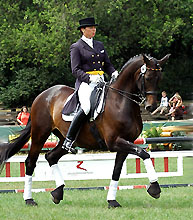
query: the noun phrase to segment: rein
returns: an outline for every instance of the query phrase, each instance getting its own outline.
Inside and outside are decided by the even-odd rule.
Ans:
[[[138,105],[142,105],[144,102],[146,98],[140,94],[138,94],[140,95],[131,93],[118,89],[114,88],[106,84],[105,86],[114,91],[115,91],[121,95],[129,100],[134,102]],[[137,98],[141,100],[142,101],[137,101],[134,99],[133,99],[130,97],[131,95],[136,97]]]

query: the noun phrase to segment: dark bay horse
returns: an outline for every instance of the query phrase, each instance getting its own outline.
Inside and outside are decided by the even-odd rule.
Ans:
[[[108,90],[104,112],[98,116],[95,122],[97,128],[108,149],[112,152],[117,152],[115,162],[112,178],[109,188],[107,199],[109,207],[119,207],[120,205],[116,200],[117,187],[123,163],[128,154],[134,154],[143,159],[150,183],[150,185],[147,191],[153,198],[159,198],[161,190],[157,181],[158,179],[148,153],[141,148],[133,143],[142,131],[142,119],[140,113],[140,108],[139,103],[141,94],[146,98],[145,107],[148,111],[153,111],[156,106],[156,92],[158,83],[161,77],[161,67],[168,59],[170,55],[167,55],[160,60],[154,58],[146,55],[140,55],[130,59],[123,67],[116,81],[111,84]],[[11,143],[0,144],[0,163],[2,167],[6,160],[18,152],[29,139],[31,135],[32,143],[28,156],[25,162],[26,168],[24,199],[27,205],[38,205],[32,198],[31,188],[32,182],[32,176],[39,155],[43,146],[52,131],[60,140],[57,146],[52,150],[46,154],[46,158],[52,170],[56,183],[56,189],[51,192],[53,202],[57,204],[63,199],[63,193],[64,181],[58,166],[58,162],[61,157],[67,153],[62,147],[70,122],[65,122],[62,118],[61,112],[65,102],[69,95],[73,93],[75,89],[62,85],[56,85],[42,92],[33,102],[31,110],[31,120],[15,141]],[[98,144],[90,131],[90,126],[88,122],[82,126],[76,141],[78,146],[90,149],[98,149]]]

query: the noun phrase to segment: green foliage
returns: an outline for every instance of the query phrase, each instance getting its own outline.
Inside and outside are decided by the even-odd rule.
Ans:
[[[69,46],[81,36],[77,30],[78,20],[86,16],[94,16],[99,26],[97,32],[96,39],[103,41],[113,64],[118,71],[128,59],[133,56],[144,52],[161,59],[167,53],[171,53],[172,55],[168,63],[164,68],[165,72],[161,89],[167,91],[169,95],[178,90],[182,96],[191,91],[191,81],[193,80],[191,55],[192,55],[193,24],[192,6],[193,0],[178,0],[174,1],[156,0],[141,0],[137,1],[119,0],[109,0],[105,1],[101,0],[69,0],[65,1],[59,0],[27,0],[23,1],[3,0],[0,3],[0,86],[1,92],[0,97],[0,101],[10,106],[21,105],[23,101],[30,100],[30,102],[43,90],[54,84],[62,83],[73,86],[74,80],[72,76],[70,67]],[[30,78],[25,76],[32,75],[33,83],[29,82]],[[24,93],[18,91],[21,88]]]
[[[160,125],[160,127],[156,127],[152,125],[150,125],[152,126],[148,129],[142,132],[143,136],[146,138],[160,137],[163,130],[162,129]],[[164,145],[160,144],[158,144],[154,143],[156,144],[151,144],[149,147],[150,150],[154,149],[155,150],[162,149],[162,150],[164,149]]]
[[[156,137],[160,137],[163,130],[162,129],[160,125],[160,127],[156,127],[152,125],[150,125],[152,126],[148,129],[144,131],[143,132],[143,136],[146,138]]]
[[[25,68],[17,71],[16,71],[12,81],[5,88],[1,87],[1,99],[6,106],[17,106],[19,102],[20,104],[24,103],[29,106],[30,106],[36,96],[44,90],[58,83],[63,81],[62,76],[63,75],[55,71],[54,70],[49,72],[47,69],[41,68]]]

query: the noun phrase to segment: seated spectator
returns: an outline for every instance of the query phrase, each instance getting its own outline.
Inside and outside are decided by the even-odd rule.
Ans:
[[[17,117],[17,120],[20,125],[27,125],[27,124],[30,114],[28,111],[28,108],[25,106],[24,105],[21,109],[21,110]]]
[[[172,121],[176,119],[183,119],[183,112],[182,103],[183,105],[182,99],[178,92],[174,94],[175,95],[171,97],[169,101],[169,103],[170,109],[168,114],[165,115],[167,116],[171,116],[172,120]]]
[[[153,112],[150,114],[152,115],[156,114],[159,110],[161,115],[162,114],[164,113],[162,112],[167,112],[168,104],[168,99],[167,95],[165,91],[163,91],[162,94],[162,96],[160,104],[158,108]]]

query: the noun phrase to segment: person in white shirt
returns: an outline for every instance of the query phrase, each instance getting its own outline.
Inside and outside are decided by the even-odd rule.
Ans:
[[[162,91],[162,96],[161,101],[159,106],[155,111],[150,114],[153,115],[160,111],[160,115],[163,114],[163,113],[168,111],[168,99],[167,95],[165,91]]]

